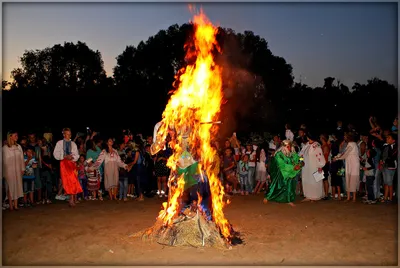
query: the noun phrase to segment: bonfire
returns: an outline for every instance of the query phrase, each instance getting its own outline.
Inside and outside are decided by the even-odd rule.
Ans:
[[[178,72],[176,76],[176,86],[163,113],[161,124],[157,132],[156,140],[151,149],[152,153],[156,153],[164,147],[167,137],[170,141],[169,145],[173,150],[173,155],[169,157],[167,165],[171,170],[171,174],[168,180],[169,191],[168,202],[164,202],[155,224],[150,228],[132,235],[147,241],[155,241],[163,245],[204,247],[209,246],[229,249],[231,245],[239,240],[231,225],[225,217],[223,209],[226,204],[223,186],[218,176],[220,167],[218,154],[212,143],[217,134],[219,123],[218,119],[223,98],[222,89],[222,68],[214,63],[213,52],[216,48],[220,52],[216,39],[217,29],[206,17],[201,10],[194,18],[193,22],[195,31],[191,46],[187,51],[187,58],[196,58],[195,63],[187,66]]]

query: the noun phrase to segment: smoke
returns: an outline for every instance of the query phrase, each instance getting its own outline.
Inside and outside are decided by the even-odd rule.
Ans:
[[[220,128],[220,136],[223,137],[231,136],[234,131],[246,130],[247,126],[243,124],[243,119],[251,115],[254,107],[254,100],[262,94],[263,83],[261,78],[250,72],[249,65],[252,56],[242,51],[242,46],[235,33],[230,30],[225,30],[220,34],[223,35],[220,42],[222,53],[216,59],[216,63],[222,67],[223,85],[223,90],[225,102],[221,108],[221,117],[223,124]]]

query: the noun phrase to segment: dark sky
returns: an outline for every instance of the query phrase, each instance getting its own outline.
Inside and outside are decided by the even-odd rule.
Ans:
[[[300,80],[311,86],[322,86],[324,77],[333,76],[350,87],[356,82],[364,83],[372,77],[378,77],[398,86],[397,61],[398,12],[397,3],[202,3],[205,13],[214,24],[241,32],[249,29],[267,40],[273,54],[283,57],[292,65],[296,83]],[[184,24],[193,18],[186,3],[65,3],[4,3],[3,10],[3,78],[9,80],[11,70],[19,66],[18,59],[26,49],[40,49],[67,41],[82,41],[87,43],[89,47],[102,53],[107,74],[111,76],[116,62],[115,58],[129,45],[134,45],[175,23]]]

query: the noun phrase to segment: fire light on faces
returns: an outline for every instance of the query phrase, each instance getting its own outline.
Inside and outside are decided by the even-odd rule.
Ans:
[[[173,127],[178,133],[176,137],[177,141],[172,144],[173,154],[168,160],[167,165],[172,172],[176,170],[176,166],[182,154],[187,148],[183,148],[182,134],[187,133],[190,153],[193,155],[199,153],[195,150],[200,150],[199,166],[205,173],[209,181],[211,191],[212,213],[212,218],[223,236],[228,240],[231,235],[231,229],[223,211],[225,204],[223,200],[224,194],[224,189],[218,177],[219,169],[219,158],[215,149],[211,146],[211,142],[218,130],[218,125],[211,122],[217,122],[223,100],[222,85],[222,69],[215,64],[212,51],[219,48],[216,40],[217,28],[206,17],[201,10],[193,19],[195,31],[194,40],[196,62],[192,65],[188,65],[177,74],[176,79],[178,86],[172,95],[163,113],[163,124],[158,131],[158,135],[163,139],[167,138],[169,128]],[[174,217],[178,214],[179,200],[184,190],[184,182],[181,176],[176,187],[172,187],[168,203],[164,205],[164,209],[160,212],[158,217],[167,225],[171,224]]]

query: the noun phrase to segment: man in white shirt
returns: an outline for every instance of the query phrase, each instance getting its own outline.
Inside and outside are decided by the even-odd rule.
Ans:
[[[79,158],[79,154],[77,146],[74,141],[71,140],[71,130],[68,128],[64,128],[63,133],[64,139],[57,142],[53,154],[56,160],[60,160],[60,174],[64,190],[67,195],[70,195],[69,204],[71,207],[75,206],[76,199],[76,195],[82,191],[76,172],[76,162]]]

